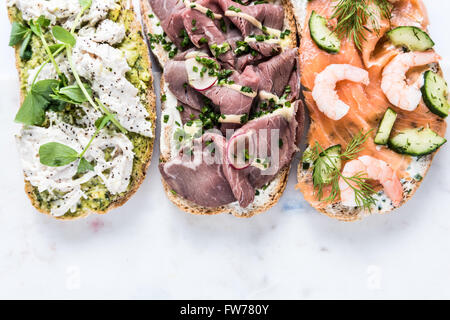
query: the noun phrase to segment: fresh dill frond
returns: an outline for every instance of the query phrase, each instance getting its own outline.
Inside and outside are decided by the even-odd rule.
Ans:
[[[364,148],[363,146],[365,142],[366,142],[373,130],[371,130],[364,134],[361,130],[357,135],[355,135],[354,137],[351,141],[347,146],[345,151],[341,155],[343,159],[347,160],[351,160],[355,159],[356,155],[360,153]]]
[[[368,180],[366,173],[361,172],[351,177],[345,177],[341,174],[339,174],[342,179],[352,188],[355,194],[355,201],[358,207],[362,207],[366,209],[371,210],[371,208],[376,202],[373,196],[374,193],[375,195],[375,191],[372,187],[368,182],[369,178]]]
[[[339,3],[335,5],[333,14],[331,19],[337,19],[337,25],[334,31],[340,38],[346,37],[353,40],[357,48],[360,50],[362,49],[362,43],[366,41],[365,32],[369,31],[366,25],[369,23],[374,31],[379,32],[380,27],[377,17],[379,15],[389,20],[391,16],[392,5],[386,0],[332,0]],[[379,12],[375,12],[376,9]]]
[[[336,163],[327,153],[323,147],[316,141],[314,147],[310,148],[308,158],[315,159],[314,164],[315,169],[320,168],[317,170],[313,170],[313,184],[319,201],[330,202],[335,202],[340,196],[340,190],[339,183],[341,179],[355,192],[355,201],[358,206],[370,210],[375,203],[373,196],[375,192],[372,187],[368,182],[368,178],[366,178],[366,173],[360,172],[350,177],[346,177],[341,174],[340,169],[335,165]],[[352,160],[364,149],[363,145],[369,137],[372,129],[365,134],[361,131],[351,140],[344,152],[339,155],[343,160]],[[327,198],[323,199],[324,189],[327,185],[331,185],[330,193]],[[331,183],[328,181],[324,181],[324,176],[331,176]]]

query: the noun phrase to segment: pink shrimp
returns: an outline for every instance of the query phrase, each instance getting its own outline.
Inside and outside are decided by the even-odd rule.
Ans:
[[[419,104],[422,97],[421,91],[420,89],[423,84],[423,77],[419,77],[418,80],[414,84],[410,85],[407,82],[406,74],[408,70],[414,67],[423,66],[435,62],[437,62],[442,58],[434,52],[431,51],[427,52],[410,52],[397,55],[384,69],[383,71],[381,87],[388,100],[394,105],[404,110],[410,111],[414,111]]]
[[[379,181],[383,187],[386,194],[392,201],[395,206],[399,206],[403,198],[403,188],[399,178],[393,169],[384,161],[368,156],[363,156],[349,162],[344,167],[342,174],[345,177],[351,177],[356,175],[359,173],[365,173],[368,179]],[[354,190],[342,177],[339,182],[339,185],[341,193],[341,201],[344,206],[354,207],[358,206],[356,202]]]
[[[368,85],[370,81],[369,78],[369,74],[366,70],[347,64],[332,64],[327,67],[321,73],[317,75],[312,95],[320,111],[324,113],[328,118],[335,120],[340,120],[349,112],[350,107],[342,101],[340,99],[336,90],[336,84],[340,81],[347,80]]]

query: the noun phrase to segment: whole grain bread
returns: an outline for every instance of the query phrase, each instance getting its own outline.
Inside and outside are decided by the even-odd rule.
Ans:
[[[127,202],[137,191],[144,180],[151,161],[154,144],[154,138],[148,138],[146,142],[143,160],[136,169],[138,173],[130,183],[128,191],[113,201],[105,210],[99,211],[93,211],[89,209],[81,207],[76,212],[55,218],[59,220],[73,220],[86,217],[90,214],[105,214],[113,209],[121,206]],[[140,54],[143,60],[143,64],[148,66],[148,70],[151,70],[151,63],[148,48],[142,36],[142,27],[134,10],[132,0],[121,0],[120,3],[121,10],[128,10],[132,11],[134,17],[132,22],[129,26],[130,33],[137,33],[142,39],[142,44],[137,46]],[[149,113],[153,129],[153,137],[155,136],[156,118],[156,99],[153,86],[153,79],[150,79],[148,86],[147,99],[147,110]],[[27,181],[25,179],[25,191],[30,199],[33,206],[41,213],[51,216],[49,210],[42,207],[39,197],[39,191]],[[16,61],[16,68],[21,75],[19,50],[17,47],[15,51]],[[9,6],[8,15],[11,23],[15,21],[15,9]],[[21,89],[20,96],[20,105],[23,102],[26,92]]]
[[[375,213],[382,214],[387,214],[400,207],[412,198],[424,180],[417,181],[412,177],[403,183],[404,192],[404,196],[399,206],[387,208],[375,208],[372,210],[361,208],[352,208],[344,206],[340,203],[328,204],[330,205],[324,207],[318,203],[309,203],[318,211],[332,218],[342,221],[350,222],[357,221],[367,216]],[[294,14],[296,18],[298,31],[301,36],[302,31],[306,22],[307,8],[307,0],[293,0]],[[312,184],[313,180],[312,175],[314,171],[310,168],[304,168],[302,163],[300,162],[297,173],[297,179],[300,184]],[[424,178],[431,166],[433,159],[436,154],[436,152],[431,155],[421,158],[419,163],[422,175]],[[437,67],[439,72],[442,73],[438,65]]]
[[[256,201],[247,208],[242,208],[236,203],[216,208],[210,208],[199,206],[173,193],[167,183],[162,179],[164,189],[169,199],[180,209],[188,213],[196,215],[212,215],[228,213],[238,217],[249,218],[266,211],[276,205],[285,190],[290,170],[290,166],[281,171],[265,191],[265,201]],[[140,0],[142,18],[146,33],[154,34],[157,33],[156,26],[159,21],[152,9],[148,0]],[[297,25],[294,16],[294,9],[290,0],[283,0],[279,1],[283,6],[285,10],[285,23],[291,31],[296,31],[290,34],[292,46],[297,47]],[[167,51],[159,44],[153,44],[152,51],[163,69],[169,59]],[[161,138],[166,144],[170,145],[170,141],[173,134],[173,128],[165,128],[163,127],[161,131]],[[170,154],[161,152],[160,162],[164,163],[170,160]],[[164,79],[162,76],[161,81],[161,95],[167,94],[164,91]],[[163,112],[166,107],[166,102],[162,101],[161,106]]]

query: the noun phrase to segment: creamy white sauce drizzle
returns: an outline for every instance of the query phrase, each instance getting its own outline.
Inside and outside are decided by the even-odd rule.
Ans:
[[[79,32],[79,36],[87,38],[95,42],[102,43],[107,43],[111,45],[117,44],[123,41],[126,35],[125,26],[107,19],[100,22],[97,28],[90,27],[88,28],[82,28]]]
[[[78,0],[8,0],[7,5],[11,6],[15,5],[21,12],[24,20],[28,21],[32,19],[36,19],[43,15],[43,16],[51,21],[52,25],[56,24],[61,21],[63,21],[62,26],[66,28],[71,28],[77,14],[82,10]],[[119,9],[118,0],[93,0],[91,7],[82,18],[81,22],[88,22],[89,26],[94,26],[100,21],[106,18],[110,10]]]
[[[190,8],[198,11],[206,15],[209,11],[212,12],[214,19],[218,19],[219,20],[223,18],[224,17],[220,14],[215,13],[210,10],[210,9],[199,4],[195,2],[192,2],[187,0],[183,0],[186,6]]]
[[[123,52],[106,44],[99,44],[85,37],[78,37],[76,46],[73,51],[73,59],[79,74],[90,81],[93,91],[98,95],[100,100],[112,111],[116,113],[118,120],[128,131],[135,132],[148,137],[152,137],[152,128],[151,124],[148,120],[149,114],[140,100],[138,95],[139,91],[126,78],[126,73],[131,70]]]
[[[218,85],[234,90],[246,96],[251,98],[255,98],[257,96],[257,92],[256,91],[248,92],[242,91],[243,86],[233,83],[234,84],[223,83]]]
[[[95,161],[94,171],[90,171],[77,179],[73,179],[77,172],[79,160],[62,167],[51,167],[40,164],[39,150],[42,145],[52,142],[57,142],[69,146],[80,154],[95,132],[94,124],[86,129],[72,126],[59,120],[56,114],[50,112],[51,124],[50,128],[32,127],[24,127],[16,139],[26,180],[41,192],[45,191],[67,193],[63,198],[53,204],[51,213],[56,216],[62,216],[70,210],[74,212],[79,201],[83,195],[81,185],[87,182],[93,177],[98,176],[102,179],[107,189],[113,194],[119,194],[127,190],[132,169],[134,156],[132,143],[126,136],[120,133],[102,131],[85,154],[85,158],[90,162]],[[111,161],[105,161],[105,148],[113,148]],[[110,170],[109,174],[105,174],[105,170]]]
[[[160,143],[161,153],[165,156],[175,157],[178,152],[175,141],[173,141],[173,132],[177,127],[180,128],[182,122],[180,112],[176,109],[177,105],[177,100],[173,93],[170,91],[167,83],[164,83],[164,87],[162,88],[162,92],[164,92],[167,100],[163,102],[164,108],[163,108],[161,117],[162,121],[161,136]]]
[[[111,194],[119,194],[128,191],[134,160],[133,145],[127,136],[104,129],[99,134],[85,154],[85,159],[94,164],[94,171],[89,171],[77,179],[73,179],[77,172],[79,160],[63,167],[50,167],[42,165],[39,158],[39,147],[50,142],[58,142],[70,147],[80,154],[96,131],[94,123],[102,115],[87,104],[81,105],[86,115],[75,123],[86,127],[77,127],[62,122],[54,112],[48,112],[51,125],[47,128],[29,126],[23,128],[17,138],[17,143],[26,180],[41,192],[48,191],[52,215],[61,216],[70,211],[75,212],[84,194],[81,186],[97,175]],[[73,53],[74,63],[80,75],[91,82],[93,90],[110,110],[116,113],[119,121],[127,130],[152,137],[151,123],[146,119],[150,116],[140,100],[138,90],[126,78],[126,73],[130,71],[125,54],[111,46],[123,41],[125,34],[125,27],[110,20],[105,20],[110,10],[120,9],[117,0],[93,0],[92,6],[81,19],[88,25],[81,29]],[[8,6],[16,6],[21,12],[25,20],[35,19],[43,15],[50,20],[52,24],[59,24],[69,29],[81,9],[78,0],[8,0]],[[62,72],[67,75],[70,83],[74,83],[66,56],[62,54],[56,60]],[[56,79],[57,75],[51,63],[44,67],[37,80]],[[28,85],[32,82],[38,68],[28,71]],[[110,157],[106,162],[105,149],[112,150]],[[98,23],[97,28],[92,27]]]
[[[237,124],[241,124],[241,120],[243,116],[247,116],[243,114],[241,115],[223,115],[219,118],[219,122],[222,123],[228,123]]]
[[[294,107],[292,105],[286,106],[287,99],[279,98],[279,97],[269,92],[265,91],[260,91],[259,94],[259,98],[262,100],[272,100],[277,104],[284,106],[282,107],[277,109],[270,113],[270,115],[280,115],[284,117],[287,121],[291,121],[296,111]]]
[[[226,12],[225,10],[225,16],[230,17],[238,17],[248,21],[249,22],[254,26],[259,29],[271,35],[275,36],[279,38],[281,35],[281,31],[279,30],[267,27],[264,27],[260,21],[259,21],[254,17],[245,13],[241,12],[236,12],[231,10],[227,10]]]

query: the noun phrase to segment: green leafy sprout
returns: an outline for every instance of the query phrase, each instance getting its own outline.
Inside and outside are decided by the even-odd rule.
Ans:
[[[13,23],[9,46],[15,46],[21,43],[20,56],[22,60],[30,60],[32,53],[29,44],[33,35],[38,36],[48,57],[37,71],[30,86],[23,103],[16,116],[15,121],[29,126],[42,126],[45,121],[45,112],[50,109],[60,111],[68,104],[78,105],[87,102],[96,110],[105,115],[96,121],[96,131],[83,151],[79,153],[72,148],[61,143],[51,142],[41,146],[39,152],[40,160],[43,165],[54,167],[64,166],[79,160],[78,171],[81,174],[94,169],[91,163],[84,158],[86,153],[101,130],[112,123],[125,135],[127,131],[116,118],[98,98],[94,100],[90,86],[82,81],[74,65],[72,54],[73,48],[76,44],[76,38],[75,31],[79,24],[83,15],[92,5],[92,0],[78,0],[82,8],[73,24],[70,32],[59,26],[54,26],[51,30],[53,36],[59,43],[49,46],[45,38],[45,31],[50,25],[50,21],[42,16],[36,20],[31,20],[28,26],[17,22]],[[68,85],[66,76],[61,71],[55,59],[60,54],[65,50],[71,71],[76,81],[75,85]],[[58,76],[58,80],[52,79],[37,81],[39,75],[45,66],[51,62]]]

